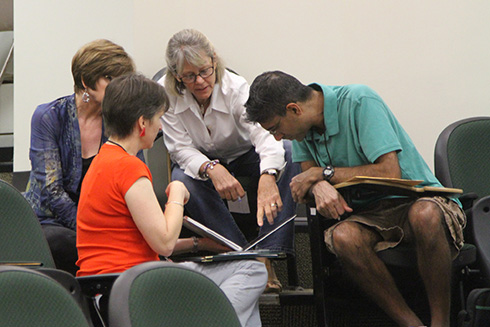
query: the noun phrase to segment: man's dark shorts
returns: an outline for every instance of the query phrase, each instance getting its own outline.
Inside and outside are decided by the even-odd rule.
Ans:
[[[430,201],[437,205],[443,213],[445,223],[452,241],[451,251],[453,259],[457,256],[464,242],[463,235],[463,229],[466,224],[466,217],[464,212],[457,203],[445,197],[437,196],[433,197],[424,197],[417,199],[398,198],[381,200],[356,212],[347,218],[327,229],[324,234],[327,247],[331,252],[335,254],[333,246],[332,237],[333,230],[340,224],[346,221],[353,221],[364,225],[369,226],[379,232],[383,240],[376,244],[375,251],[379,251],[396,246],[401,242],[410,242],[412,239],[412,233],[408,223],[408,216],[409,208],[417,201]]]

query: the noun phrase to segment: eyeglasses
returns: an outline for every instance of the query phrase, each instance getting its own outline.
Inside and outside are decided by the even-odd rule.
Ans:
[[[198,74],[191,73],[181,76],[180,75],[181,81],[185,83],[190,84],[195,82],[197,78],[197,76],[199,76],[204,79],[210,77],[214,72],[215,71],[213,57],[212,60],[212,66],[200,70]]]
[[[281,121],[283,119],[279,118],[278,122],[272,127],[269,130],[268,128],[268,132],[272,135],[276,135],[277,133],[277,129],[280,127]]]

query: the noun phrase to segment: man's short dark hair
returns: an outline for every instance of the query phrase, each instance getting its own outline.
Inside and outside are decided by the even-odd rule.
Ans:
[[[102,112],[106,134],[110,136],[112,135],[121,138],[127,137],[132,131],[136,122],[142,116],[146,119],[152,119],[158,112],[167,110],[169,105],[168,98],[164,88],[157,83],[139,74],[129,74],[118,77],[111,81],[106,88],[104,98],[102,104]]]
[[[311,88],[303,84],[297,78],[280,71],[271,71],[263,73],[255,78],[250,88],[249,97],[245,105],[247,114],[247,119],[252,122],[263,123],[269,121],[276,116],[286,116],[286,107],[289,103],[293,103],[305,101],[310,97],[312,90]]]

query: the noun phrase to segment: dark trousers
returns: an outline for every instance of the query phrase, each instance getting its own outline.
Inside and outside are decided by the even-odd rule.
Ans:
[[[75,275],[79,268],[76,264],[78,256],[76,245],[76,232],[68,228],[54,225],[42,225],[43,231],[48,242],[57,269],[63,270]]]

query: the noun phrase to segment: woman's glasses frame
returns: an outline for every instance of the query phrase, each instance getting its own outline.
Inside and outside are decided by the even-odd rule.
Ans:
[[[190,84],[195,82],[197,78],[197,76],[199,76],[203,79],[205,79],[211,76],[215,72],[214,63],[214,58],[211,57],[212,65],[199,71],[198,74],[190,73],[185,75],[179,76],[182,82],[186,84]]]

